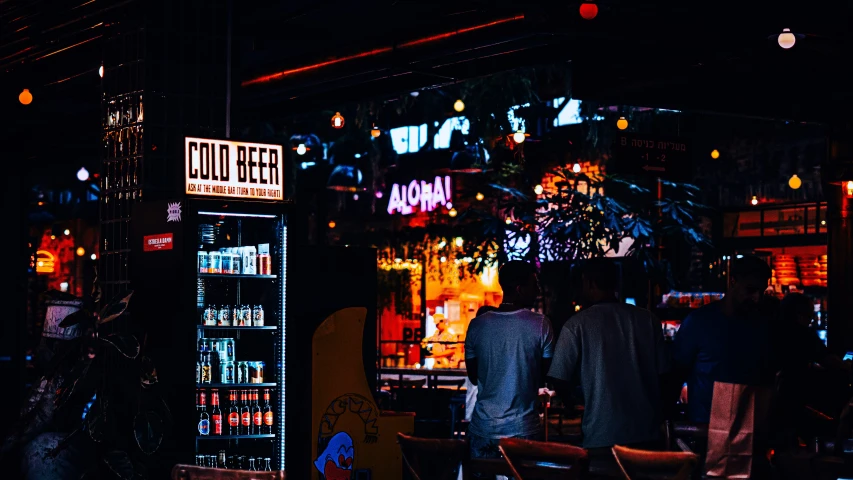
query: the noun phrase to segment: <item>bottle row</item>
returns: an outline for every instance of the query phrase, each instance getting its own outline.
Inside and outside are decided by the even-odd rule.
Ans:
[[[272,263],[269,251],[269,244],[260,244],[256,246],[226,247],[221,248],[217,251],[198,251],[198,273],[229,275],[233,274],[252,275],[272,275]]]
[[[256,326],[265,326],[265,321],[264,308],[260,305],[251,306],[245,305],[237,306],[223,305],[221,306],[206,306],[202,314],[201,321],[201,325],[208,326],[237,326],[241,327]]]
[[[207,406],[207,391],[198,389],[197,398],[197,409],[199,414],[198,431],[200,436],[241,435],[257,435],[272,434],[275,421],[273,408],[270,404],[270,389],[263,389],[263,405],[259,403],[258,394],[259,390],[240,390],[238,402],[237,390],[229,391],[229,406],[225,416],[220,406],[218,389],[212,389],[210,392],[211,402],[210,410]]]
[[[261,361],[219,362],[211,361],[211,353],[201,353],[197,363],[196,384],[203,384],[219,383],[224,384],[264,384],[264,374],[265,362]]]
[[[242,455],[227,455],[226,450],[220,450],[217,455],[210,455],[196,454],[196,465],[199,466],[211,468],[230,469],[256,471],[272,471],[271,466],[271,458],[267,457],[254,457]]]

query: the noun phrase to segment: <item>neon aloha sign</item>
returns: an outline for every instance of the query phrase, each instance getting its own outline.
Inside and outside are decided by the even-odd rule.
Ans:
[[[392,186],[387,210],[389,214],[400,213],[404,215],[413,213],[418,206],[422,212],[429,212],[434,210],[440,205],[448,205],[452,198],[452,182],[450,176],[436,176],[432,183],[421,180],[413,180],[407,185],[393,184]]]

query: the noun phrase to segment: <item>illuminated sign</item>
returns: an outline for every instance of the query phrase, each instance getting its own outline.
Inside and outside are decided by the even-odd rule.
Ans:
[[[173,233],[165,233],[163,234],[159,234],[147,236],[144,236],[143,243],[143,251],[147,252],[163,250],[173,250]]]
[[[186,194],[197,195],[266,200],[283,200],[283,146],[275,145],[186,137],[185,142],[185,152]]]
[[[55,256],[51,253],[45,250],[38,250],[36,253],[36,273],[51,274],[55,272]]]
[[[421,180],[413,180],[407,184],[392,184],[387,210],[389,214],[400,213],[404,215],[411,214],[418,208],[423,212],[433,211],[439,205],[446,205],[452,200],[452,189],[451,176],[436,176],[433,182],[429,182]]]

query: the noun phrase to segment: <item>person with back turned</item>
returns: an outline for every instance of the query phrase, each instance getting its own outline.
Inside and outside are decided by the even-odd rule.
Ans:
[[[651,448],[660,437],[661,413],[660,375],[666,373],[667,365],[661,321],[647,310],[617,301],[617,290],[619,275],[618,267],[611,259],[595,258],[586,261],[583,267],[582,285],[584,301],[588,306],[567,321],[559,336],[549,375],[562,399],[567,399],[569,390],[576,381],[580,383],[585,407],[582,423],[583,447],[589,449],[593,463],[599,455],[606,462],[610,455],[610,446],[617,445]]]
[[[499,270],[498,279],[503,291],[503,301],[497,310],[478,316],[470,322],[465,343],[465,357],[468,376],[472,384],[477,385],[478,396],[468,430],[472,458],[499,458],[500,454],[497,447],[499,439],[510,437],[536,439],[542,432],[537,406],[539,388],[543,383],[553,352],[553,337],[551,324],[548,318],[531,310],[540,292],[535,267],[527,262],[510,261]]]

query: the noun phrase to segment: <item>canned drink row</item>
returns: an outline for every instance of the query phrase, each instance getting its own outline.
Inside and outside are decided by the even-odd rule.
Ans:
[[[251,306],[247,305],[237,306],[223,305],[221,306],[209,306],[204,309],[201,320],[201,324],[205,326],[265,326],[264,308],[260,305]]]
[[[272,275],[271,256],[269,252],[269,244],[260,244],[257,248],[253,246],[231,247],[224,247],[216,251],[197,251],[199,273],[256,275]]]

